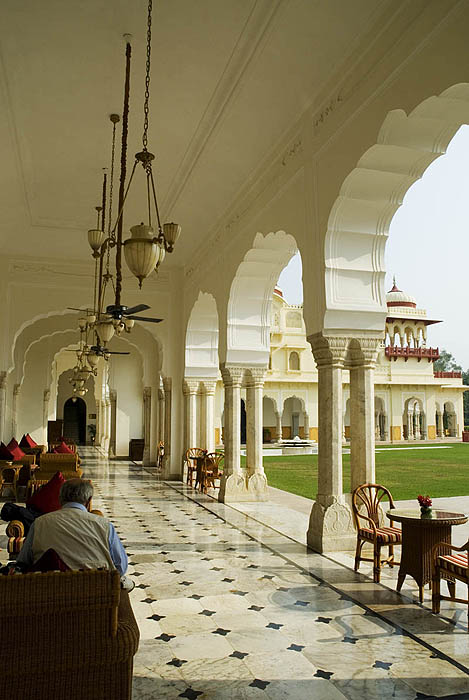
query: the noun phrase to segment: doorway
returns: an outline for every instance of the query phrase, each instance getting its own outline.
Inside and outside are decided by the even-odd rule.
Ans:
[[[85,401],[78,397],[72,397],[66,401],[64,405],[63,422],[63,435],[77,444],[86,444],[86,423],[87,409]]]

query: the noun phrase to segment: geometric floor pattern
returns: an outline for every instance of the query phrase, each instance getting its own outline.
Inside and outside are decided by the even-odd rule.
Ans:
[[[356,700],[439,698],[469,698],[469,671],[462,662],[457,663],[386,618],[385,610],[378,615],[369,606],[357,604],[348,591],[322,579],[318,568],[297,565],[284,555],[289,544],[264,527],[259,534],[254,523],[248,534],[221,514],[214,513],[184,493],[183,484],[159,482],[153,473],[127,462],[106,460],[89,448],[84,455],[84,475],[92,478],[95,488],[94,504],[113,522],[128,552],[130,563],[128,574],[137,584],[130,597],[142,636],[134,664],[133,700],[189,698],[229,700],[258,699],[337,700],[345,698]],[[463,645],[467,644],[466,635],[459,635]],[[311,562],[322,560],[317,554]]]

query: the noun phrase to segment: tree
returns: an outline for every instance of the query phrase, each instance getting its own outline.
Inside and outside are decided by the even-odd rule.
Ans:
[[[443,349],[442,348],[439,359],[434,362],[434,371],[462,371],[462,366],[458,365],[453,355],[449,352]]]
[[[461,366],[457,364],[456,360],[452,354],[442,348],[439,359],[434,364],[434,371],[462,371],[463,385],[469,385],[469,370],[463,371]],[[463,395],[464,421],[465,426],[469,425],[469,391],[466,391]]]

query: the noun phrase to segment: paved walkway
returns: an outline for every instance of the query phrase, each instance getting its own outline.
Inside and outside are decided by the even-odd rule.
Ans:
[[[160,482],[153,472],[122,461],[112,463],[87,448],[82,465],[95,484],[95,504],[114,522],[130,556],[129,574],[138,584],[130,595],[141,633],[140,648],[135,658],[133,700],[192,698],[228,700],[258,699],[273,700],[361,700],[469,697],[468,636],[465,630],[466,612],[460,605],[461,620],[432,615],[426,608],[352,571],[338,561],[308,551],[304,545],[238,510],[189,489],[180,482]]]

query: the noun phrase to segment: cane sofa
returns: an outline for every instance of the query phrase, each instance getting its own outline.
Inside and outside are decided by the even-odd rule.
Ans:
[[[133,660],[138,647],[139,633],[127,592],[120,590],[120,578],[117,571],[86,570],[76,571],[22,574],[0,576],[0,658],[28,660],[20,669],[17,663],[5,663],[0,676],[0,698],[37,700],[130,700]]]

